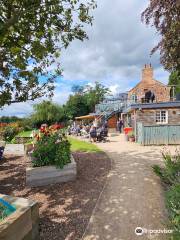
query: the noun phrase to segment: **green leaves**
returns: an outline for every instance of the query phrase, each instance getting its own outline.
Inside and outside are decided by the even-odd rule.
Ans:
[[[178,240],[180,237],[180,184],[176,184],[172,186],[166,194],[166,204],[168,208],[169,212],[170,221],[171,227],[174,231],[173,230],[172,240]]]
[[[17,127],[9,126],[8,126],[4,128],[3,133],[3,139],[8,142],[9,142],[15,137],[18,132],[19,131]]]
[[[174,85],[175,89],[173,90],[175,90],[175,94],[180,93],[180,71],[175,71],[171,73],[169,77],[169,83],[167,84],[172,85]]]
[[[150,0],[149,6],[148,6],[142,14],[142,19],[147,25],[151,25],[155,27],[158,33],[160,33],[161,37],[160,41],[157,45],[157,46],[153,48],[151,54],[158,50],[160,50],[161,62],[167,70],[171,71],[178,71],[180,68],[180,56],[179,52],[180,48],[179,42],[180,42],[179,36],[180,22],[179,15],[180,17],[180,7],[178,2],[180,1],[176,0],[175,1],[169,0],[164,1],[160,0]]]
[[[58,168],[62,168],[67,164],[71,162],[70,144],[64,136],[57,133],[54,134],[49,136],[43,136],[37,143],[35,149],[33,153],[33,162],[32,162],[34,167],[46,166],[53,165],[51,166],[55,166]]]
[[[84,87],[80,86],[77,85],[73,86],[72,90],[74,93],[74,95],[71,95],[68,100],[65,106],[64,107],[66,115],[69,118],[73,118],[75,117],[84,115],[89,114],[89,113],[94,111],[95,107],[95,105],[99,103],[104,100],[105,96],[109,93],[109,89],[105,87],[101,84],[97,82],[95,82],[95,86],[93,87],[92,87],[88,85]]]
[[[89,14],[90,10],[96,7],[94,0],[82,1],[78,0],[74,1],[68,0],[51,0],[47,1],[37,0],[11,1],[4,0],[0,2],[0,85],[0,107],[15,102],[30,100],[33,100],[44,95],[52,96],[53,92],[53,85],[55,77],[62,72],[58,64],[51,77],[47,68],[55,62],[56,58],[59,58],[62,48],[67,48],[74,39],[84,40],[88,37],[84,29],[84,25],[92,23],[93,17]],[[21,90],[12,85],[14,84],[6,85],[12,79],[19,79],[22,83],[23,87]],[[36,81],[41,76],[47,76],[46,84]],[[24,94],[25,90],[28,94]]]
[[[52,124],[53,123],[62,121],[62,120],[64,117],[64,113],[63,108],[59,105],[53,103],[49,101],[43,101],[42,103],[34,105],[34,111],[31,117],[32,120],[35,125],[39,126],[44,123]]]
[[[166,185],[166,189],[167,189],[165,196],[166,196],[166,205],[168,209],[169,214],[170,226],[167,226],[171,229],[173,229],[173,231],[172,235],[170,239],[172,240],[176,240],[180,239],[180,153],[177,151],[175,155],[173,156],[168,153],[163,153],[164,167],[164,168],[159,167],[161,166],[155,165],[154,164],[153,169],[156,174],[157,175],[161,178],[162,182]]]

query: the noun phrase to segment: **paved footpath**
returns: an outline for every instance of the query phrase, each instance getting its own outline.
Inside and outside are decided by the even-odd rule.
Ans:
[[[140,240],[153,239],[158,240],[167,239],[167,234],[144,234],[138,237],[135,233],[135,228],[140,227],[152,230],[162,229],[166,228],[167,215],[164,203],[163,190],[158,177],[152,172],[152,164],[162,164],[161,152],[163,147],[155,146],[141,146],[135,143],[125,142],[123,133],[122,135],[110,138],[110,143],[98,143],[98,146],[106,152],[112,161],[112,168],[107,179],[107,182],[95,208],[89,224],[82,240]]]

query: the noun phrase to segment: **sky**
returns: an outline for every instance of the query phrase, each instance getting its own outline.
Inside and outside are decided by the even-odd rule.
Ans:
[[[154,78],[166,84],[168,80],[169,73],[163,70],[163,68],[159,60],[159,54],[157,53],[150,57],[150,51],[158,42],[159,37],[155,30],[151,27],[148,27],[141,22],[141,14],[148,4],[149,0],[115,0],[111,1],[107,0],[97,0],[98,8],[93,12],[94,20],[92,26],[86,26],[85,28],[90,39],[82,42],[77,40],[71,43],[68,49],[62,52],[60,59],[56,62],[60,62],[63,69],[63,76],[57,79],[56,88],[53,99],[57,103],[62,104],[66,102],[71,91],[72,86],[76,84],[80,85],[91,84],[97,81],[110,88],[113,94],[120,92],[126,92],[141,80],[141,70],[144,64],[151,63],[154,69]],[[34,102],[27,102],[25,103],[21,103],[13,104],[9,106],[5,106],[3,110],[0,110],[0,116],[7,115],[5,116],[15,115],[21,117],[26,116],[32,112]],[[41,101],[40,99],[35,102]]]

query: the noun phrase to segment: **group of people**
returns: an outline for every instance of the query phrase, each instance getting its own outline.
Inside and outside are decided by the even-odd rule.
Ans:
[[[108,122],[106,121],[103,122],[101,121],[97,118],[95,118],[94,121],[91,122],[87,124],[82,121],[81,123],[73,122],[68,128],[68,134],[71,135],[81,136],[85,138],[89,138],[91,142],[99,142],[106,141],[106,139],[108,135]],[[124,124],[122,119],[120,117],[117,121],[117,123],[116,127],[118,132],[121,133],[122,133]]]
[[[80,124],[76,124],[76,122],[75,122],[70,126],[68,128],[68,134],[71,135],[82,136],[86,138],[89,138],[91,142],[96,142],[96,141],[100,142],[102,141],[106,141],[106,139],[108,135],[108,126],[107,121],[103,122],[99,121],[99,119],[95,118],[93,122],[91,122],[88,124],[83,123],[83,122]]]

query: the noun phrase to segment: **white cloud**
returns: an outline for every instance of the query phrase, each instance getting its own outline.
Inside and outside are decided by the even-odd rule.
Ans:
[[[154,29],[145,26],[141,21],[141,13],[147,5],[150,0],[115,0],[111,1],[107,0],[97,0],[98,7],[93,13],[95,19],[92,27],[90,26],[86,27],[87,32],[89,37],[88,41],[81,42],[76,40],[62,54],[60,60],[56,61],[62,63],[61,65],[64,71],[63,74],[64,77],[63,84],[59,80],[53,100],[59,103],[64,103],[71,92],[71,86],[74,84],[78,84],[84,81],[92,83],[98,81],[110,87],[113,92],[119,91],[121,92],[126,91],[135,85],[141,78],[141,69],[144,64],[151,62],[154,68],[154,78],[167,84],[168,73],[164,71],[159,62],[159,54],[156,54],[150,57],[150,50],[158,43],[158,37]],[[25,112],[30,112],[31,106],[28,104],[25,103],[16,105],[17,113]],[[0,114],[7,114],[16,113],[15,107],[11,106],[3,110]],[[52,65],[50,69],[54,69]]]
[[[15,103],[8,106],[5,106],[3,110],[0,110],[0,116],[14,116],[23,117],[25,114],[28,115],[32,112],[32,103],[30,102],[24,102],[20,103]]]
[[[129,86],[131,86],[131,81],[140,79],[140,72],[143,64],[151,62],[156,71],[161,67],[160,71],[163,72],[163,70],[159,62],[159,57],[158,53],[150,57],[150,51],[158,41],[158,37],[154,29],[145,26],[141,21],[141,13],[149,1],[131,0],[113,0],[113,2],[108,0],[102,0],[97,2],[98,6],[94,14],[95,20],[93,26],[86,28],[89,36],[89,40],[82,43],[78,41],[74,41],[70,47],[63,54],[61,58],[64,71],[64,77],[67,79],[87,79],[91,81],[99,80],[103,83],[108,79],[110,85],[115,83],[121,85],[122,80],[128,82]],[[167,73],[164,72],[164,76],[167,78]]]

